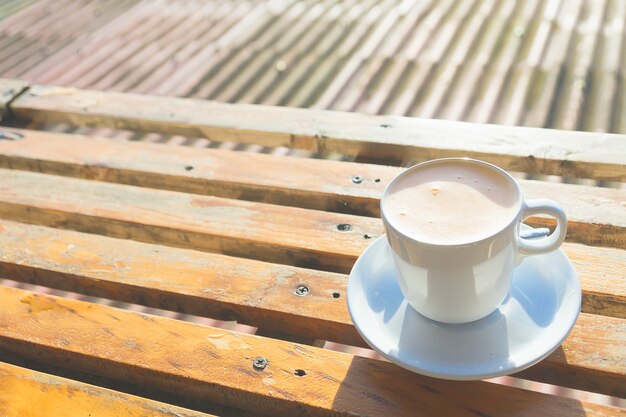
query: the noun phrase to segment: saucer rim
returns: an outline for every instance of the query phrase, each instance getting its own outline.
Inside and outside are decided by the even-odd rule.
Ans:
[[[424,368],[416,367],[399,360],[398,356],[389,355],[381,350],[362,330],[354,316],[353,305],[351,309],[350,301],[354,286],[350,285],[358,265],[366,255],[379,245],[383,248],[389,247],[384,234],[377,238],[369,245],[358,258],[349,274],[347,292],[346,290],[348,311],[353,324],[366,343],[376,352],[391,362],[407,370],[423,375],[440,379],[464,381],[481,380],[514,374],[524,370],[538,363],[554,352],[564,341],[568,337],[577,321],[581,311],[582,295],[578,274],[570,260],[560,248],[545,255],[558,253],[570,267],[572,272],[571,277],[568,281],[575,293],[576,300],[572,301],[577,307],[571,321],[563,328],[567,328],[562,337],[553,341],[554,346],[542,354],[525,361],[521,364],[491,372],[477,373],[470,374],[446,373],[435,372]],[[416,312],[425,320],[437,322]],[[455,326],[469,325],[476,322],[457,324]],[[407,302],[405,308],[413,308]],[[554,316],[558,316],[560,308]],[[393,275],[397,280],[395,271]],[[382,239],[385,243],[379,243]]]

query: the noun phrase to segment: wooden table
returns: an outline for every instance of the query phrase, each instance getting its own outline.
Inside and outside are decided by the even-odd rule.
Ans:
[[[349,319],[345,301],[347,275],[358,256],[382,231],[378,208],[382,188],[403,168],[374,163],[463,155],[487,160],[513,171],[622,182],[626,179],[626,136],[445,122],[441,121],[242,105],[29,85],[15,80],[0,80],[0,277],[116,301],[74,296],[58,296],[1,285],[0,289],[0,416],[52,415],[123,416],[278,415],[438,416],[547,415],[625,415],[623,409],[486,382],[452,382],[416,375],[385,361],[320,348],[323,341],[366,347]],[[516,377],[626,398],[626,190],[585,185],[519,180],[526,196],[558,199],[570,217],[569,232],[562,249],[576,266],[583,290],[582,313],[567,340],[551,356]],[[101,139],[37,130],[43,123],[54,123],[166,133],[271,146],[284,146],[358,156],[359,163]],[[256,335],[110,306],[128,303],[242,323],[259,328]],[[530,225],[547,224],[545,219],[532,218]]]

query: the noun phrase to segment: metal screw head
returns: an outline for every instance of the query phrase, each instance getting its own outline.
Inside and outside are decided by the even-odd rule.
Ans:
[[[253,360],[253,368],[257,370],[263,370],[267,367],[268,363],[267,359],[266,359],[262,357],[258,357]]]
[[[349,224],[338,224],[337,226],[337,230],[342,231],[350,231],[352,228],[353,227]]]
[[[362,176],[356,175],[351,177],[353,183],[358,184],[362,183],[364,179]]]
[[[305,285],[301,284],[297,286],[294,292],[296,295],[301,296],[305,296],[309,294],[310,292],[309,288]]]

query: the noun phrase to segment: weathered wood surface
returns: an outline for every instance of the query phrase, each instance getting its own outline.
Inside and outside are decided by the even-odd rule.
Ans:
[[[47,374],[0,362],[0,414],[4,417],[43,417],[66,416],[118,417],[211,417],[206,414],[150,400]]]
[[[579,185],[554,183],[538,181],[521,181],[520,184],[525,196],[529,198],[548,198],[556,201],[563,207],[568,217],[568,240],[579,242],[591,245],[626,248],[626,189],[613,189]],[[552,221],[546,218],[532,217],[527,223],[534,226],[551,225]]]
[[[622,318],[626,318],[626,251],[618,249],[593,247],[577,244],[564,243],[561,248],[573,264],[583,289],[582,299],[583,311],[596,314],[600,314]]]
[[[275,415],[339,415],[352,414],[364,416],[469,415],[614,415],[619,409],[482,382],[453,382],[423,377],[388,363],[317,348],[130,312],[84,302],[40,295],[17,289],[0,288],[0,348],[28,357],[32,357],[91,373],[205,400]],[[607,338],[606,328],[599,329],[588,323],[582,332],[601,332]],[[265,358],[268,365],[263,369],[255,369],[253,363],[257,357]],[[592,316],[588,318],[597,323],[598,318]],[[620,367],[613,363],[612,372]],[[596,349],[599,355],[606,353]]]
[[[351,323],[345,304],[345,276],[257,262],[192,251],[170,248],[3,221],[0,225],[0,272],[3,276],[32,283],[99,296],[200,315],[230,320],[235,319],[254,326],[282,330],[288,334],[362,346],[367,346]],[[604,320],[598,316],[583,323],[598,329],[597,334],[606,334],[600,341],[594,332],[587,340],[583,328],[577,327],[573,334],[583,335],[573,344],[567,341],[564,346],[569,352],[566,363],[559,353],[536,366],[544,370],[537,379],[547,382],[613,393],[615,380],[625,371],[614,367],[626,350],[618,348],[624,321]],[[605,288],[622,294],[608,294],[609,301],[624,300],[624,285],[617,271],[615,279],[605,282]],[[294,294],[298,285],[305,285],[311,292],[305,297]],[[592,382],[597,373],[602,383]],[[621,267],[604,264],[605,269]]]
[[[11,170],[0,169],[0,217],[19,221],[78,230],[117,237],[211,251],[251,258],[345,272],[349,271],[354,261],[372,238],[382,233],[382,226],[379,219],[266,204],[130,186]],[[342,224],[350,224],[350,230],[345,230]]]
[[[0,127],[0,132],[18,132],[19,141],[0,141],[0,168],[0,191],[0,217],[30,224],[0,220],[0,273],[3,277],[130,302],[282,330],[291,338],[322,339],[361,346],[365,345],[349,320],[345,304],[346,275],[325,271],[347,272],[363,249],[381,232],[378,205],[383,188],[402,168],[386,166],[256,155],[213,149],[167,148],[157,145],[114,142],[77,136]],[[626,411],[479,382],[460,383],[424,378],[391,364],[274,339],[253,336],[12,289],[0,288],[0,351],[200,400],[276,415],[619,415]],[[468,124],[381,116],[240,105],[37,86],[0,78],[0,114],[8,105],[16,116],[38,122],[58,122],[200,136],[212,139],[338,152],[374,159],[422,160],[448,156],[469,156],[487,160],[510,170],[619,181],[626,180],[626,136]],[[570,217],[568,240],[562,248],[579,272],[583,294],[583,313],[563,345],[545,360],[517,376],[626,398],[626,307],[626,251],[609,247],[626,248],[626,191],[521,180],[527,198],[553,198],[561,203]],[[28,403],[13,397],[31,397],[68,410],[73,405],[58,399],[65,380],[44,392],[34,372],[0,364],[0,384],[11,380],[13,392],[0,390],[0,415],[6,402],[11,414]],[[68,380],[79,387],[75,398],[98,410],[103,398],[112,398],[110,408],[118,401],[106,391]],[[152,402],[121,394],[141,414]],[[254,370],[252,361],[261,355],[270,361],[265,370]],[[301,298],[293,291],[305,284],[311,293]],[[547,220],[534,217],[530,224],[543,225]]]
[[[26,89],[28,88],[28,83],[24,81],[16,80],[12,79],[0,78],[0,121],[2,121],[7,113],[7,108],[9,103],[16,97]]]
[[[0,169],[1,184],[0,211],[6,218],[71,228],[146,241],[214,251],[309,267],[319,265],[323,268],[340,272],[348,272],[354,261],[374,236],[383,233],[380,220],[366,217],[318,211],[208,196],[195,195],[40,174],[15,170]],[[619,222],[618,206],[624,203],[607,199],[606,210],[597,210],[605,216],[617,218],[612,224],[602,224],[596,215],[578,211],[582,219],[575,218],[578,212],[570,213],[568,241],[621,246],[626,245],[625,234]],[[342,224],[350,224],[350,230],[339,230]],[[531,224],[542,223],[537,217]]]
[[[12,102],[11,109],[16,117],[39,123],[62,122],[76,125],[158,132],[208,138],[212,140],[259,144],[270,146],[285,146],[324,152],[333,152],[383,160],[426,160],[440,157],[467,156],[489,161],[509,170],[616,181],[626,181],[624,135],[590,133],[468,123],[389,116],[374,116],[362,114],[240,104],[229,104],[201,100],[151,96],[36,85]]]
[[[122,183],[142,186],[309,208],[378,217],[381,196],[385,186],[402,168],[374,165],[227,151],[218,149],[195,149],[187,147],[165,148],[161,145],[93,139],[78,135],[68,135],[17,129],[9,129],[24,136],[20,141],[0,141],[0,167]],[[563,206],[574,226],[570,230],[570,239],[599,245],[626,247],[626,190],[524,180],[519,180],[520,184],[527,198],[553,198]],[[538,225],[543,222],[536,218],[533,224]]]
[[[626,320],[598,316],[581,313],[574,327],[565,342],[560,346],[539,366],[535,366],[521,372],[517,376],[543,382],[580,389],[587,391],[595,391],[621,398],[626,398]]]
[[[209,253],[154,245],[63,230],[4,221],[0,223],[0,276],[51,287],[224,320],[233,320],[266,329],[279,329],[288,334],[363,346],[367,346],[351,324],[346,305],[345,290],[348,276]],[[309,293],[305,296],[296,296],[296,289],[301,285],[307,286]]]
[[[345,304],[347,276],[202,252],[179,249],[37,226],[0,221],[0,275],[22,281],[92,295],[224,320],[233,320],[266,329],[280,329],[286,334],[359,346],[367,346],[352,325]],[[579,274],[583,291],[583,312],[626,318],[626,283],[622,277],[626,266],[626,252],[622,250],[592,248],[576,244],[565,244],[563,249],[570,258]],[[300,284],[310,290],[306,296],[295,295]]]
[[[249,152],[239,152],[208,148],[201,149],[183,146],[167,146],[142,142],[124,142],[73,135],[12,128],[3,130],[24,135],[19,142],[0,141],[0,166],[2,167],[149,187],[301,207],[371,216],[379,216],[379,198],[390,179],[400,172],[401,168],[308,158],[285,157]],[[355,183],[352,177],[362,177],[361,183]]]
[[[338,272],[348,272],[356,259],[373,238],[383,233],[380,219],[228,199],[99,182],[20,171],[0,169],[0,216],[7,219],[78,230],[143,241],[212,251],[275,262],[320,268]]]

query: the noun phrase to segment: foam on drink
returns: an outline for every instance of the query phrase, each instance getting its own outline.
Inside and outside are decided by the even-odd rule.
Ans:
[[[397,179],[388,191],[383,209],[388,220],[399,231],[419,241],[437,244],[462,244],[480,240],[496,233],[509,224],[517,216],[519,203],[516,187],[510,179],[487,166],[461,161],[444,161],[432,164],[427,164],[412,172]]]

